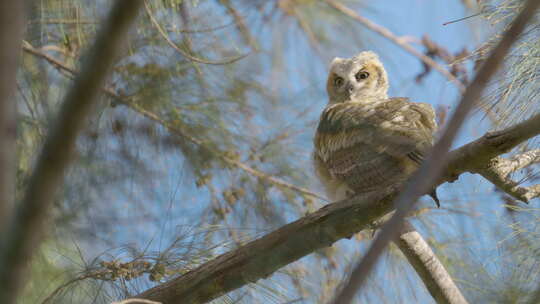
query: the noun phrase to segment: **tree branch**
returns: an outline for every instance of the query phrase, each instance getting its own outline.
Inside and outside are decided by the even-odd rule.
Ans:
[[[430,293],[437,303],[442,304],[466,304],[468,303],[459,290],[451,277],[423,237],[419,234],[409,222],[405,222],[404,226],[398,237],[394,242],[405,256],[422,280]]]
[[[491,182],[501,190],[514,198],[527,203],[533,198],[540,196],[540,185],[535,185],[528,187],[522,187],[516,182],[511,179],[509,175],[514,172],[536,163],[540,162],[540,150],[536,149],[517,155],[510,159],[499,157],[493,158],[487,166],[478,171],[481,175]]]
[[[420,196],[429,192],[434,187],[433,181],[438,179],[444,171],[444,166],[447,162],[449,150],[454,139],[470,111],[474,108],[475,101],[479,100],[485,87],[502,63],[511,46],[518,38],[534,15],[540,3],[536,0],[528,0],[519,14],[512,23],[511,27],[507,31],[479,70],[471,83],[466,89],[444,132],[430,152],[428,157],[406,183],[404,189],[395,200],[396,211],[392,218],[387,222],[357,266],[351,273],[349,284],[336,296],[336,303],[345,304],[351,302],[356,292],[362,285],[388,243],[397,235],[406,215],[414,206]]]
[[[4,229],[8,219],[12,212],[15,193],[15,159],[16,125],[15,119],[16,115],[16,104],[15,99],[16,77],[20,53],[20,44],[22,40],[25,29],[25,12],[24,1],[0,1],[0,46],[0,94],[0,232]]]
[[[324,0],[328,5],[364,25],[368,29],[377,33],[389,40],[403,49],[407,52],[421,60],[426,65],[436,70],[449,80],[450,82],[454,83],[461,93],[465,90],[464,84],[451,73],[431,58],[422,53],[409,44],[408,44],[406,40],[399,37],[386,28],[358,14],[354,11],[346,6],[334,0]]]
[[[452,278],[420,233],[416,231],[413,225],[406,219],[397,239],[393,241],[412,266],[424,284],[435,301],[440,304],[466,304],[468,303],[457,287]],[[376,229],[382,227],[392,216],[394,212],[391,212],[371,223],[371,228]],[[407,216],[415,216],[413,212]],[[345,279],[344,284],[349,281]]]
[[[280,268],[299,259],[315,250],[326,247],[341,239],[350,237],[355,233],[370,227],[370,224],[393,209],[392,202],[398,193],[397,188],[390,188],[377,193],[370,193],[330,204],[313,213],[301,218],[241,247],[220,256],[179,277],[150,289],[135,297],[159,301],[165,304],[176,303],[204,303],[247,284],[267,277]],[[526,121],[494,134],[490,133],[450,153],[445,176],[436,185],[442,184],[446,180],[455,180],[460,173],[473,172],[476,168],[484,166],[494,157],[506,152],[520,143],[540,133],[540,114]]]
[[[115,1],[105,24],[97,36],[95,42],[82,66],[81,72],[66,95],[55,125],[47,137],[22,200],[19,205],[16,213],[11,219],[0,240],[0,303],[14,303],[19,289],[22,284],[25,270],[29,264],[34,251],[39,245],[43,232],[49,209],[63,181],[64,174],[75,149],[75,143],[78,133],[83,129],[96,101],[97,94],[107,74],[109,68],[120,51],[130,25],[135,18],[139,8],[142,4],[141,0],[121,0]]]

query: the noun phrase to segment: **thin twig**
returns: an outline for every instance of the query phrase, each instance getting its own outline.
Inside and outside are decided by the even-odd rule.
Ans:
[[[144,1],[145,8],[146,12],[149,17],[152,24],[158,32],[167,43],[171,47],[177,52],[184,57],[192,61],[203,64],[216,65],[225,65],[233,63],[246,57],[251,53],[248,53],[231,58],[228,58],[221,61],[213,61],[196,57],[184,51],[175,44],[161,26],[152,13],[147,1]]]
[[[250,46],[253,50],[257,51],[258,49],[257,42],[252,35],[249,28],[246,24],[245,19],[232,5],[229,0],[220,0],[219,2],[225,7],[228,13],[232,16],[237,27],[245,43]]]
[[[354,11],[341,3],[333,0],[324,0],[327,4],[346,15],[362,24],[367,28],[377,33],[391,41],[406,51],[419,59],[424,63],[440,73],[450,81],[456,85],[460,92],[464,92],[465,88],[464,84],[447,70],[432,59],[414,48],[403,39],[402,39],[383,26],[379,25],[368,19],[358,14]]]
[[[30,23],[35,24],[35,23],[46,24],[64,24],[83,25],[96,25],[100,23],[98,21],[88,20],[68,19],[56,19],[50,18],[52,19],[42,19],[34,20],[30,21]]]
[[[121,301],[115,302],[110,303],[112,304],[161,304],[161,302],[159,302],[143,299],[131,298],[133,299],[128,299]]]
[[[193,136],[171,123],[161,118],[157,115],[131,102],[126,98],[120,95],[110,88],[106,87],[102,87],[103,91],[113,98],[119,103],[127,107],[131,110],[161,125],[171,132],[201,147],[222,159],[226,163],[243,171],[251,175],[266,181],[274,185],[295,191],[324,201],[328,201],[324,196],[313,192],[308,189],[289,183],[283,180],[249,166],[242,162],[228,157],[221,152],[211,148],[199,139]],[[76,74],[76,71],[63,62],[39,50],[32,47],[28,42],[24,42],[22,47],[24,51],[35,56],[42,58],[61,71],[68,73],[71,79]]]
[[[47,137],[32,174],[22,200],[18,205],[17,212],[10,221],[0,241],[0,296],[0,303],[10,304],[15,302],[23,281],[24,273],[36,248],[39,246],[51,204],[54,200],[55,194],[60,187],[74,151],[76,138],[85,125],[87,118],[93,113],[92,109],[96,102],[98,93],[111,65],[122,48],[128,30],[142,4],[142,0],[120,0],[115,2],[103,27],[98,33],[97,37],[84,62],[80,73],[66,95],[55,124],[49,133]]]
[[[179,33],[193,34],[200,33],[204,33],[216,31],[229,27],[235,24],[235,21],[231,21],[222,25],[213,27],[206,28],[194,29],[176,28],[176,26],[173,26],[166,29],[169,31]]]
[[[383,251],[399,230],[407,213],[412,209],[420,196],[429,192],[433,186],[433,182],[439,178],[445,167],[448,157],[448,151],[456,135],[468,114],[473,108],[476,101],[480,98],[484,88],[502,63],[512,44],[516,41],[530,19],[534,16],[536,9],[540,4],[539,0],[528,0],[522,12],[516,18],[512,25],[480,69],[472,82],[465,91],[444,133],[435,146],[427,159],[420,168],[406,184],[405,189],[398,197],[395,203],[397,210],[394,216],[382,229],[379,235],[374,241],[366,254],[351,273],[349,282],[341,292],[337,295],[335,303],[344,304],[350,303],[357,291],[362,285]]]

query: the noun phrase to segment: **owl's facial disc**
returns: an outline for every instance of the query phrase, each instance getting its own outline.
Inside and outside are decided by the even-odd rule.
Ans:
[[[346,75],[341,76],[337,74],[334,74],[333,79],[333,88],[334,96],[338,102],[343,102],[363,96],[367,96],[370,90],[369,86],[367,81],[370,76],[369,72],[363,69],[357,70],[359,71],[352,70]]]
[[[353,102],[367,102],[387,98],[388,82],[386,73],[382,64],[374,52],[363,52],[354,57],[348,59],[340,58],[336,58],[332,61],[331,68],[327,84],[327,91],[329,95],[330,103]]]

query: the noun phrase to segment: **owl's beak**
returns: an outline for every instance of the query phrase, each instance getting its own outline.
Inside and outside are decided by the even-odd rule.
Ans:
[[[354,86],[350,83],[347,83],[345,88],[348,93],[351,94],[352,94],[354,90]]]

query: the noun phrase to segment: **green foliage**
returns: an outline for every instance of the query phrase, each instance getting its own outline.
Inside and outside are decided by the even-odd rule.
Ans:
[[[535,17],[521,36],[506,59],[505,64],[498,76],[490,85],[490,89],[484,101],[490,110],[489,114],[497,126],[505,127],[528,118],[539,112],[535,101],[540,95],[540,19]],[[483,2],[486,19],[497,29],[495,37],[479,48],[475,54],[480,61],[487,55],[514,17],[518,14],[524,3],[520,0],[506,0],[502,1],[487,1]]]
[[[323,206],[325,202],[292,186],[319,192],[311,168],[312,135],[321,110],[326,101],[323,80],[329,58],[345,56],[368,46],[371,50],[378,48],[364,28],[318,0],[284,0],[196,1],[166,0],[148,2],[132,32],[124,53],[112,70],[98,112],[78,141],[76,161],[68,173],[54,210],[54,230],[34,263],[26,293],[20,303],[39,303],[63,282],[72,282],[53,295],[54,303],[109,302],[135,293],[194,268],[219,254],[232,249]],[[110,3],[106,1],[55,0],[35,2],[31,10],[27,40],[42,56],[24,52],[19,78],[18,103],[19,107],[17,195],[22,193],[39,149],[74,73],[85,50],[91,42]],[[309,303],[327,303],[360,249],[364,250],[371,236],[364,232],[353,242],[337,244],[286,267],[266,281],[253,284],[217,301],[255,303],[282,303],[299,299]],[[486,99],[501,123],[512,123],[536,111],[530,101],[538,96],[539,26],[534,24],[514,50],[506,69]],[[420,284],[415,274],[404,264],[400,255],[389,254],[383,268],[389,272],[395,291],[388,295],[386,282],[374,282],[363,297],[368,302],[416,299],[426,291],[415,291],[410,285]],[[519,2],[506,0],[488,18],[503,29]],[[445,229],[432,220],[429,231],[440,236]],[[358,1],[341,1],[361,12],[366,8]],[[448,257],[447,265],[457,272],[463,264]],[[73,240],[84,254],[69,248]],[[44,55],[59,61],[63,68],[47,60]]]

